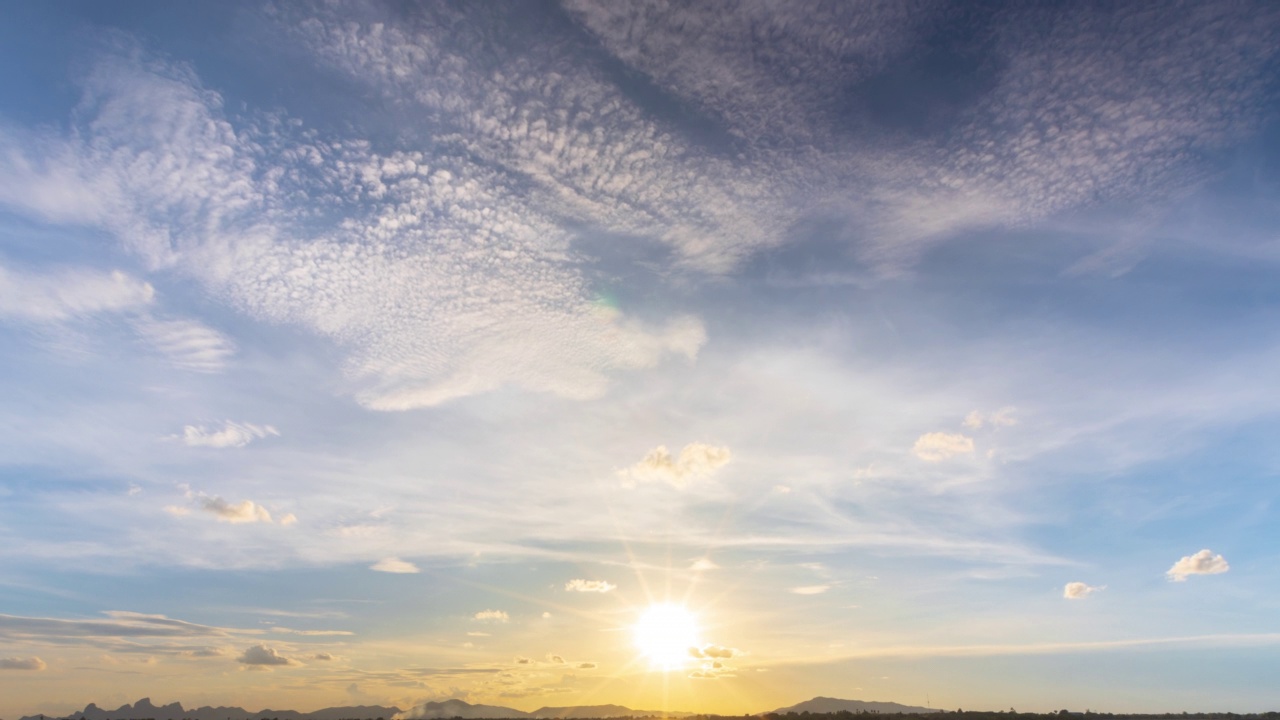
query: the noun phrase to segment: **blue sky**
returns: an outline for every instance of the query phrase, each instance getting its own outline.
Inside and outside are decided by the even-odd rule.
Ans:
[[[0,33],[0,674],[0,718],[136,700],[297,708],[457,698],[520,708],[605,703],[711,712],[755,712],[822,695],[970,708],[1264,711],[1280,703],[1266,669],[1279,661],[1275,525],[1280,195],[1280,10],[1270,4],[1088,5],[530,3],[490,5],[68,3],[13,6]],[[683,605],[697,623],[688,658],[656,665],[635,636],[649,606]]]

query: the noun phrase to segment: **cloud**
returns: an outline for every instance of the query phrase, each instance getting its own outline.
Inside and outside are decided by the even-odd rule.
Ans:
[[[235,524],[254,523],[272,523],[272,518],[267,509],[249,500],[245,500],[239,503],[230,503],[220,497],[214,496],[200,495],[198,499],[200,509],[215,515],[219,521]]]
[[[211,429],[201,426],[184,425],[182,440],[186,445],[191,447],[232,448],[243,447],[256,440],[280,435],[277,429],[269,425],[258,425],[227,420],[221,429]]]
[[[370,566],[370,569],[381,572],[401,574],[414,574],[420,572],[419,568],[411,562],[405,561],[395,557],[385,558]]]
[[[0,658],[0,670],[25,670],[38,671],[46,669],[47,665],[41,658],[32,656],[27,658],[15,657]]]
[[[599,666],[594,662],[581,662],[576,665],[576,669],[595,669]]]
[[[735,657],[739,652],[735,649],[711,644],[700,647],[691,647],[688,652],[692,657],[697,658],[728,659]]]
[[[832,587],[829,585],[814,585],[810,586],[806,586],[794,587],[789,591],[795,594],[810,595],[821,594],[827,592]]]
[[[326,652],[319,652],[312,655],[312,659],[322,661],[330,661],[334,660],[334,656],[330,653]]]
[[[1214,555],[1211,550],[1204,549],[1192,555],[1182,557],[1165,573],[1170,581],[1182,582],[1192,575],[1208,575],[1226,573],[1229,569],[1229,564],[1222,555]]]
[[[186,654],[192,657],[200,657],[204,658],[211,657],[223,657],[228,653],[225,649],[218,647],[203,647],[187,652]]]
[[[964,435],[940,432],[933,432],[921,435],[914,444],[913,451],[917,457],[927,462],[939,462],[960,454],[972,453],[974,449],[974,444],[972,439]]]
[[[283,526],[290,526],[296,524],[298,520],[295,514],[291,513],[287,513],[279,519],[279,524]]]
[[[504,611],[488,609],[474,613],[473,619],[481,621],[493,621],[505,623],[509,621],[509,615]]]
[[[216,373],[222,371],[235,352],[235,345],[223,334],[195,320],[155,320],[149,319],[135,324],[137,333],[178,368],[203,373]]]
[[[1083,582],[1068,582],[1064,587],[1063,594],[1063,598],[1074,600],[1083,599],[1098,591],[1105,589],[1105,586],[1091,586]]]
[[[994,412],[985,414],[975,409],[967,414],[962,423],[964,427],[977,430],[987,426],[995,428],[1013,426],[1019,423],[1015,415],[1016,408],[1012,407],[1004,407]]]
[[[31,637],[48,638],[190,638],[228,637],[229,633],[226,629],[192,623],[160,615],[143,614],[125,611],[105,611],[106,619],[79,620],[5,615],[0,614],[0,638],[12,641]]]
[[[514,660],[515,663],[519,665],[528,665],[532,663],[531,659],[524,657],[516,657]]]
[[[553,654],[548,654],[547,657],[548,661],[555,664],[564,664],[566,662],[562,656]]]
[[[242,664],[260,666],[291,666],[301,664],[296,661],[282,655],[274,649],[263,644],[259,644],[247,648],[236,660]]]
[[[704,557],[695,560],[690,566],[690,570],[697,572],[707,571],[719,569],[718,565],[708,558]]]
[[[86,78],[73,132],[36,138],[0,133],[0,203],[48,221],[103,227],[151,267],[164,268],[201,284],[211,297],[258,320],[301,327],[336,342],[348,355],[345,365],[358,399],[370,409],[406,411],[508,386],[578,398],[599,397],[614,371],[648,369],[670,358],[694,361],[707,336],[701,319],[686,314],[647,322],[616,309],[603,311],[582,268],[566,261],[577,233],[562,226],[563,202],[530,197],[528,167],[510,167],[452,143],[431,143],[435,151],[374,152],[369,144],[295,131],[265,115],[247,114],[233,123],[224,116],[221,96],[203,87],[190,69],[152,60],[137,48],[100,58]],[[190,320],[140,322],[138,332],[181,367],[209,373],[222,369],[236,349],[222,334]],[[368,30],[342,22],[334,32]],[[315,19],[298,27],[324,29]],[[319,206],[332,222],[317,222]]]
[[[607,593],[617,588],[617,586],[606,581],[579,579],[575,579],[568,581],[565,585],[565,590],[573,592],[596,593]]]
[[[86,269],[69,269],[43,274],[19,272],[0,266],[0,317],[39,322],[60,321],[102,313],[114,313],[140,310],[150,305],[155,297],[154,288],[148,283],[136,279],[120,271],[105,272]]]
[[[659,446],[646,455],[642,461],[618,473],[624,484],[631,487],[637,483],[664,482],[680,489],[692,482],[709,477],[731,460],[731,451],[726,447],[719,447],[696,442],[685,446],[674,459],[665,446]]]

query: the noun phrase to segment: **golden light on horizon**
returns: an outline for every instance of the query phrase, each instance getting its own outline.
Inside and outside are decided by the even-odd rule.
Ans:
[[[653,605],[646,609],[633,627],[633,637],[636,647],[649,662],[652,669],[673,670],[687,666],[691,659],[690,649],[699,646],[699,632],[695,615],[683,606],[667,603]]]

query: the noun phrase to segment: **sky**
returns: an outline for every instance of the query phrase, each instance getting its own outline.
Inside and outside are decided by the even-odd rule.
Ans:
[[[299,709],[455,699],[520,708],[593,704],[723,713],[761,712],[819,695],[964,709],[1250,712],[1280,709],[1280,514],[1280,5],[1266,2],[1134,3],[741,2],[263,3],[8,3],[0,46],[0,718],[137,701]]]

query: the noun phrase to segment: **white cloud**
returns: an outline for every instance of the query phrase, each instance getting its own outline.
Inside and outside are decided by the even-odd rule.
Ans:
[[[25,274],[0,266],[0,316],[33,321],[60,321],[106,312],[139,311],[154,302],[155,292],[150,284],[133,278],[120,271],[104,272],[85,269],[69,269],[46,274]]]
[[[921,435],[914,444],[913,451],[917,457],[927,462],[939,462],[960,454],[972,453],[974,449],[973,440],[966,435],[940,432],[934,432]]]
[[[977,430],[987,426],[995,428],[1013,426],[1017,424],[1016,407],[1005,407],[996,411],[985,414],[978,410],[974,410],[967,414],[963,422],[964,427]]]
[[[213,496],[199,495],[198,500],[200,509],[215,515],[219,521],[235,524],[264,522],[269,523],[273,522],[271,516],[267,509],[249,500],[245,500],[239,503],[230,503],[219,497]]]
[[[473,619],[481,621],[492,621],[505,623],[509,621],[509,615],[504,611],[488,609],[474,613]]]
[[[640,462],[620,472],[620,477],[625,485],[631,486],[639,482],[665,482],[680,489],[690,483],[710,476],[731,460],[730,448],[713,446],[695,442],[685,446],[674,459],[665,446],[659,446],[653,450]]]
[[[182,506],[169,505],[163,508],[165,512],[176,517],[182,517],[190,514],[190,509]]]
[[[1098,591],[1105,589],[1105,586],[1091,586],[1083,582],[1068,582],[1064,587],[1063,594],[1063,598],[1074,600],[1083,599]]]
[[[690,570],[697,572],[714,570],[719,569],[718,565],[708,558],[704,557],[695,560],[690,566]]]
[[[243,447],[256,440],[280,435],[277,429],[269,425],[258,425],[227,420],[221,429],[212,429],[202,426],[184,425],[182,439],[185,444],[192,447],[226,448]]]
[[[296,661],[282,655],[276,650],[264,644],[259,644],[247,648],[236,660],[243,664],[261,666],[289,666],[301,664]]]
[[[1165,574],[1171,581],[1182,582],[1192,575],[1208,575],[1226,573],[1229,569],[1229,564],[1222,555],[1214,555],[1211,550],[1204,549],[1192,555],[1180,558]]]
[[[6,658],[0,658],[0,670],[25,670],[38,671],[46,669],[47,665],[40,657],[8,657]]]
[[[290,526],[296,524],[298,520],[295,514],[291,513],[287,513],[279,519],[279,524],[283,526]]]
[[[384,558],[371,566],[370,569],[381,572],[401,574],[414,574],[420,572],[419,568],[411,562],[405,561],[395,557]]]
[[[139,322],[134,326],[139,335],[178,368],[203,373],[219,373],[235,353],[235,345],[221,333],[193,320],[164,320],[146,319]]]
[[[811,586],[806,586],[794,587],[789,591],[795,594],[806,595],[812,595],[821,594],[827,592],[832,587],[829,585],[813,585]]]
[[[565,590],[572,592],[595,593],[607,593],[617,588],[617,586],[606,581],[579,579],[575,579],[568,581],[565,585]]]

